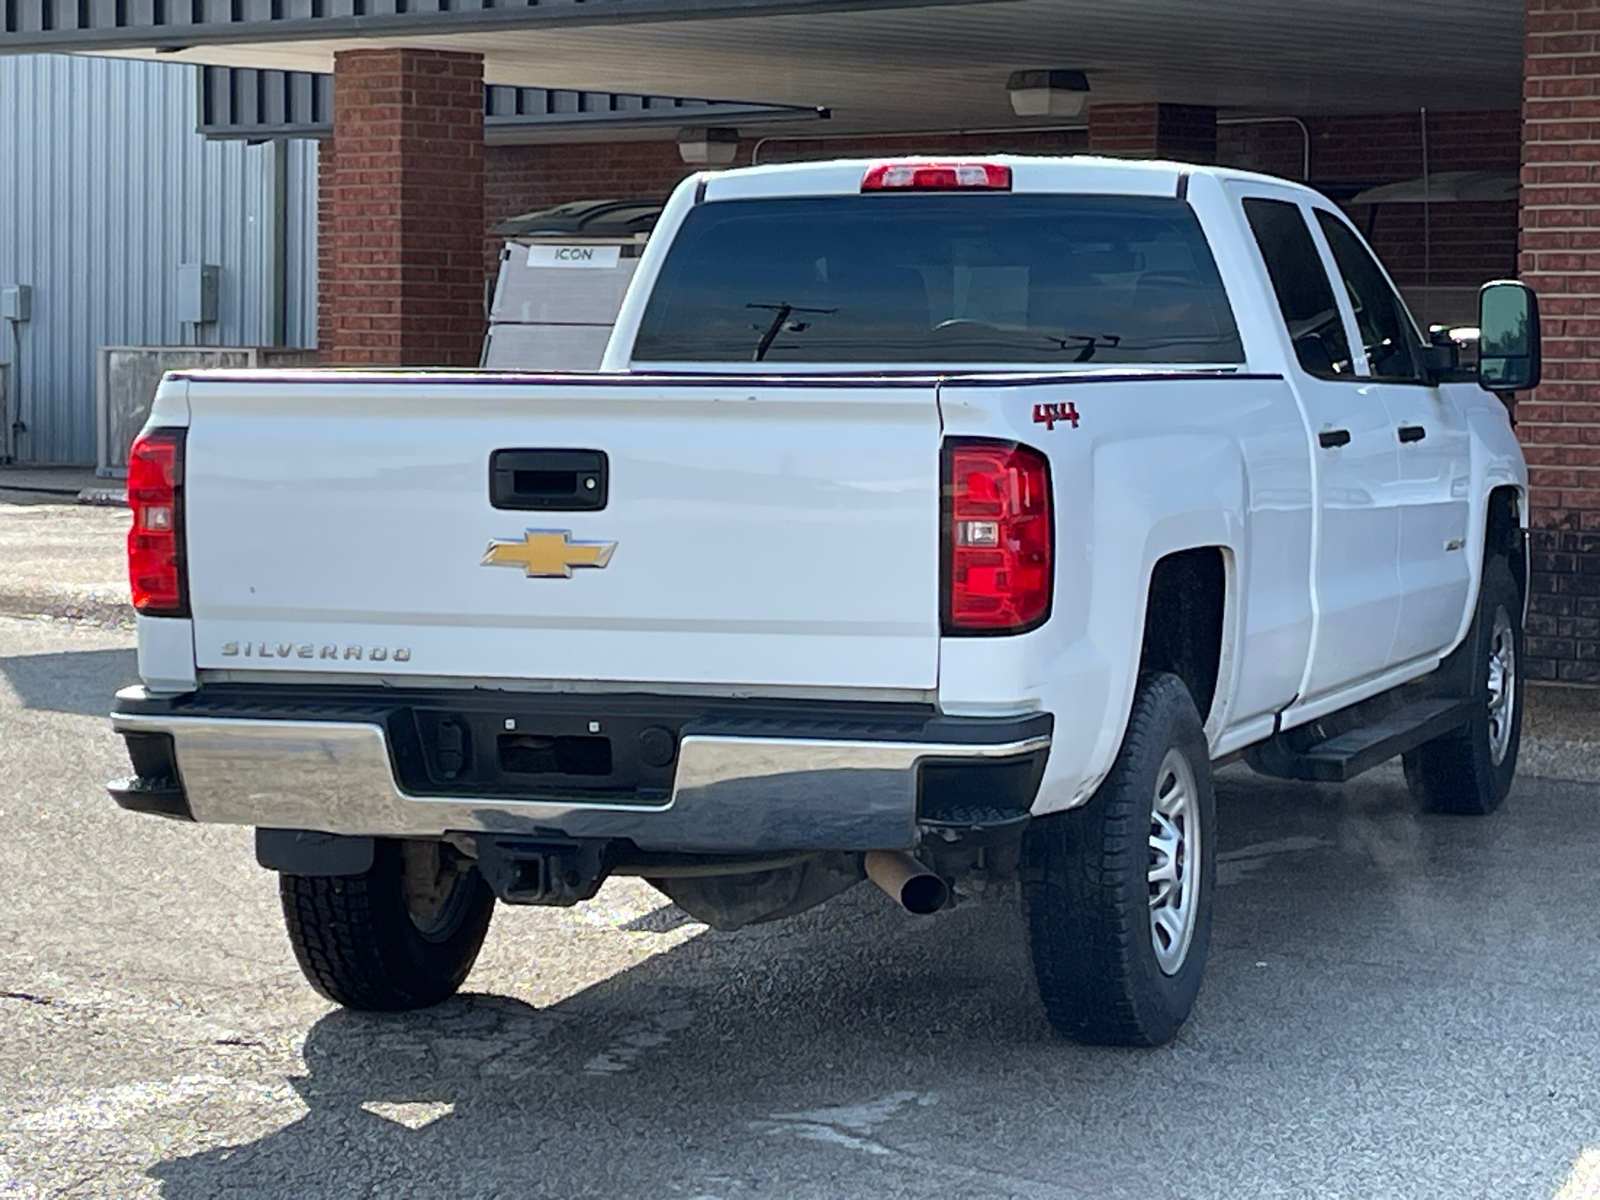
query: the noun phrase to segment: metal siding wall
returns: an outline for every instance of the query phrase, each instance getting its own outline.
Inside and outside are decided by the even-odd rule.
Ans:
[[[206,344],[259,345],[271,340],[273,149],[232,142],[207,142],[195,132],[195,68],[184,65],[51,55],[0,58],[0,282],[33,285],[33,319],[20,326],[22,379],[16,409],[28,430],[16,440],[19,458],[42,462],[92,462],[95,457],[95,349],[102,344],[179,344],[196,341],[195,329],[176,320],[178,266],[203,261],[220,266],[219,321],[199,329]],[[300,345],[315,345],[315,145],[297,143],[290,153],[287,340]],[[0,327],[0,362],[13,355],[9,328]]]
[[[290,343],[309,348],[317,347],[317,300],[318,290],[317,259],[318,142],[302,138],[290,142],[288,155],[286,311],[285,336]]]

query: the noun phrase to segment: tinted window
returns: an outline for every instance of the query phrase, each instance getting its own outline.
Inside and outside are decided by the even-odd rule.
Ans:
[[[967,363],[1239,363],[1244,358],[1235,322],[1199,223],[1187,203],[1169,198],[903,194],[702,203],[691,212],[669,251],[642,321],[632,356],[642,362]]]
[[[1401,301],[1387,281],[1375,259],[1343,222],[1328,212],[1317,210],[1318,219],[1350,296],[1361,338],[1366,351],[1371,376],[1380,379],[1414,381],[1421,378],[1416,350],[1420,338]]]
[[[1299,207],[1290,202],[1262,199],[1244,200],[1245,213],[1267,267],[1270,279],[1302,369],[1320,378],[1351,378],[1353,369],[1346,332],[1324,266]]]

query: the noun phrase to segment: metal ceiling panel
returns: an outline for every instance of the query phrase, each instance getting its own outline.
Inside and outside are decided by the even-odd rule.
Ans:
[[[1022,128],[1030,124],[1012,114],[1004,85],[1012,70],[1041,67],[1083,69],[1091,85],[1090,103],[1155,100],[1216,106],[1230,114],[1325,114],[1416,110],[1517,109],[1522,98],[1522,0],[1236,0],[1224,5],[1190,0],[1009,0],[911,9],[862,4],[844,10],[779,12],[751,7],[736,18],[712,4],[700,21],[537,26],[390,38],[384,44],[429,46],[483,53],[487,81],[496,85],[554,87],[583,91],[740,96],[764,103],[831,108],[835,132]],[[335,51],[362,46],[357,38],[190,47],[175,56],[187,60],[327,71]]]
[[[338,37],[379,37],[459,31],[622,23],[650,23],[783,13],[814,14],[842,9],[920,7],[936,4],[992,3],[997,0],[512,0],[430,0],[425,6],[403,0],[10,0],[0,8],[0,53],[186,46],[205,43]]]

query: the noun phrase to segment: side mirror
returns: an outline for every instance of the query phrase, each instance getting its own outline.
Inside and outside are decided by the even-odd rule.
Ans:
[[[1482,286],[1479,299],[1479,355],[1477,372],[1479,385],[1492,392],[1506,393],[1530,389],[1539,383],[1542,369],[1540,326],[1537,298],[1532,289],[1517,281],[1495,281]]]

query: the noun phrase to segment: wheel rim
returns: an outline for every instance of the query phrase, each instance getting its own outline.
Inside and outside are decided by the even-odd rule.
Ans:
[[[436,844],[406,843],[403,850],[402,892],[408,916],[422,938],[431,943],[445,942],[455,933],[471,902],[472,894],[470,864],[463,864],[453,855]]]
[[[1152,943],[1158,965],[1164,974],[1174,975],[1181,969],[1192,940],[1197,918],[1203,847],[1201,842],[1197,788],[1194,773],[1185,754],[1171,748],[1160,763],[1153,801],[1149,839],[1149,909]]]
[[[1497,606],[1490,636],[1487,686],[1488,698],[1488,730],[1491,761],[1497,767],[1502,765],[1509,751],[1515,717],[1516,689],[1516,668],[1515,637],[1510,617],[1504,606]]]

